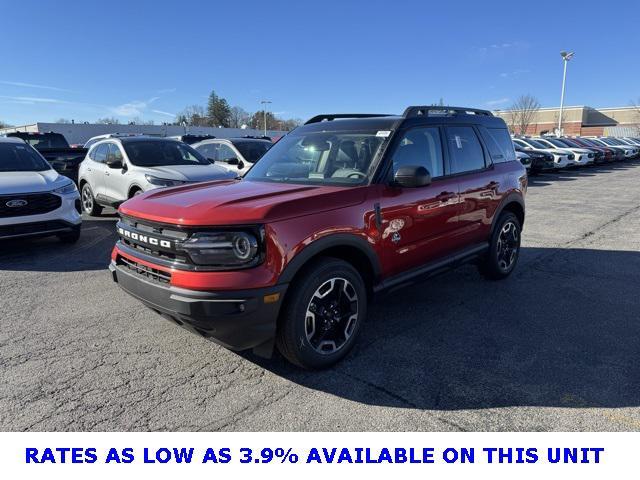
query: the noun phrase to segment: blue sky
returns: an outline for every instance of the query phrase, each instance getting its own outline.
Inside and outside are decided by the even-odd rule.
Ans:
[[[559,52],[564,49],[577,51],[569,66],[566,105],[623,106],[640,97],[640,1],[615,2],[616,9],[589,7],[586,2],[418,1],[265,1],[209,2],[118,1],[100,2],[4,0],[1,6],[3,20],[0,77],[0,120],[16,124],[64,118],[87,122],[111,115],[125,121],[136,117],[168,122],[187,105],[204,103],[212,87],[232,104],[250,111],[260,110],[260,99],[272,100],[272,110],[286,117],[306,118],[321,112],[401,112],[406,105],[437,102],[442,96],[447,104],[504,109],[521,94],[531,93],[546,107],[559,104],[562,68]]]

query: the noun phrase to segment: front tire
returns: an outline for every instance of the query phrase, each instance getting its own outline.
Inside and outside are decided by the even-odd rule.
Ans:
[[[490,244],[489,251],[479,266],[480,272],[487,278],[491,280],[499,280],[508,277],[514,270],[519,257],[521,238],[521,225],[517,216],[512,212],[503,212],[498,219],[494,228]]]
[[[364,281],[356,269],[348,263],[338,259],[323,257],[310,264],[295,281],[287,295],[287,299],[280,318],[277,336],[277,347],[281,354],[292,363],[306,369],[316,369],[327,368],[342,359],[351,350],[366,316],[367,306],[367,292]]]
[[[92,216],[99,216],[102,212],[102,207],[98,205],[96,201],[91,188],[87,182],[82,186],[81,193],[82,209],[87,215]]]

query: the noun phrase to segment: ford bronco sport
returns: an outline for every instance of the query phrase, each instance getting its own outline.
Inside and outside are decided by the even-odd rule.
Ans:
[[[527,183],[525,168],[518,162],[505,122],[487,111],[467,108],[412,106],[399,116],[374,114],[333,114],[316,116],[281,139],[253,167],[244,178],[192,184],[144,193],[120,205],[119,239],[112,253],[111,271],[114,279],[123,289],[175,323],[234,350],[253,349],[258,355],[269,356],[275,345],[288,360],[304,368],[325,368],[348,354],[364,324],[369,300],[380,291],[397,288],[465,262],[475,262],[488,279],[506,278],[516,267],[525,212],[524,199]]]

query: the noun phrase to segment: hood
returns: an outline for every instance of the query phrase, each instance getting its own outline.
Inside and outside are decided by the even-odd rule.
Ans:
[[[567,155],[573,152],[567,149],[554,149],[550,148],[544,151],[557,155]]]
[[[29,193],[33,193],[50,191],[65,184],[70,180],[60,175],[53,169],[39,172],[30,172],[26,171],[20,172],[3,172],[0,175],[0,194]]]
[[[571,151],[578,154],[585,154],[594,153],[594,152],[588,149],[584,148],[573,148],[572,146]]]
[[[149,191],[122,204],[119,211],[123,214],[158,222],[171,224],[203,226],[264,223],[331,210],[361,203],[365,199],[367,187],[346,187],[301,185],[241,180],[226,180]]]
[[[150,167],[145,169],[150,175],[173,180],[181,180],[193,182],[197,182],[231,178],[235,178],[236,175],[228,170],[216,165],[168,165],[166,166]]]

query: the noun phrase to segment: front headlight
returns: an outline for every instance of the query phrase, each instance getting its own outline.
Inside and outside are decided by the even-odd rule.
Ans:
[[[194,263],[201,265],[229,267],[245,267],[258,263],[260,254],[259,241],[257,237],[251,233],[240,231],[230,232],[202,232],[196,233],[177,247],[187,253]]]
[[[167,179],[161,178],[146,174],[145,177],[147,181],[153,185],[165,187],[182,185],[187,182],[181,180]]]
[[[60,194],[69,194],[77,191],[77,188],[75,184],[71,180],[70,182],[66,184],[61,187],[54,189],[53,192]]]

